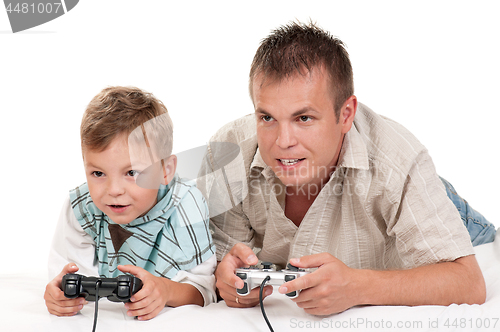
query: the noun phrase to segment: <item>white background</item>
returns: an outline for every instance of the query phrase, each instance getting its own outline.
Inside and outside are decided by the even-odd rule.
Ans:
[[[0,7],[0,110],[1,182],[0,273],[26,272],[44,273],[49,245],[62,202],[68,191],[85,181],[80,150],[79,127],[82,114],[91,98],[107,85],[133,85],[152,92],[165,103],[174,122],[174,153],[203,145],[222,124],[254,111],[247,92],[249,66],[260,41],[273,29],[294,19],[305,21],[311,19],[346,43],[353,64],[356,94],[360,102],[408,127],[429,148],[439,174],[451,181],[459,193],[496,225],[500,227],[498,162],[499,150],[500,33],[499,6],[496,1],[256,1],[249,2],[223,1],[166,1],[82,0],[74,9],[56,20],[20,33],[12,34],[6,12]]]

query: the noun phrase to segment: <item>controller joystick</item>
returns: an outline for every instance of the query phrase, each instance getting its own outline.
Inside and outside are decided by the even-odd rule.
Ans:
[[[116,302],[128,302],[132,296],[142,288],[142,282],[140,279],[130,275],[123,275],[113,278],[88,277],[77,274],[66,274],[62,279],[62,289],[66,298],[72,298],[83,297],[88,301],[95,301],[97,296],[99,298],[106,297],[109,301]],[[95,284],[99,283],[98,292]]]

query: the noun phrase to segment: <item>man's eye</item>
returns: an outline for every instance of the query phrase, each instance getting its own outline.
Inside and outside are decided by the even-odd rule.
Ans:
[[[103,176],[105,174],[99,171],[95,171],[91,173],[92,175],[98,178]]]
[[[308,122],[313,119],[310,118],[312,117],[306,116],[300,116],[299,118],[300,122]]]
[[[265,122],[270,122],[273,118],[271,116],[267,115],[263,115],[262,117],[261,115],[261,119]]]

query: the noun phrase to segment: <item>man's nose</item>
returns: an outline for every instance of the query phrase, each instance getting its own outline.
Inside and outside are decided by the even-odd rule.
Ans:
[[[278,128],[278,135],[276,141],[276,143],[280,148],[285,149],[289,148],[297,144],[297,141],[294,132],[293,127],[289,124],[280,124]]]

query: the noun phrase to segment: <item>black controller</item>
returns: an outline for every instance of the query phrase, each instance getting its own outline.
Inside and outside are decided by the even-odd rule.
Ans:
[[[109,301],[116,302],[128,302],[133,294],[139,291],[142,287],[142,282],[140,279],[130,275],[122,275],[115,278],[88,277],[78,274],[66,274],[62,279],[62,289],[66,298],[71,298],[83,297],[88,301],[95,301],[97,295],[99,298],[106,297]],[[99,282],[98,294],[96,294],[96,286]]]

